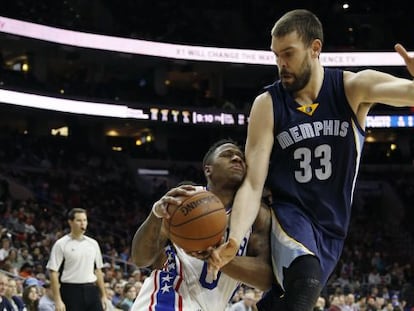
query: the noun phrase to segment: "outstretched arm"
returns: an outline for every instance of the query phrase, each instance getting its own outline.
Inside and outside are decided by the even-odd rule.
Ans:
[[[133,238],[131,250],[131,256],[134,263],[139,267],[146,267],[154,265],[161,255],[164,247],[168,239],[167,234],[164,232],[162,223],[164,218],[168,218],[167,206],[170,204],[177,205],[181,204],[180,196],[186,196],[193,192],[196,188],[193,186],[185,185],[169,190],[161,199],[154,203],[154,204],[150,214],[141,226],[137,230]]]
[[[270,259],[270,241],[269,241],[271,225],[271,216],[269,207],[262,204],[255,222],[253,226],[253,230],[248,243],[247,256],[236,256],[235,258],[222,268],[222,272],[248,285],[265,291],[269,289],[274,279]]]
[[[360,124],[364,126],[366,116],[373,104],[380,103],[396,107],[401,107],[414,106],[414,81],[409,79],[399,78],[387,73],[375,70],[363,70],[356,73],[352,73],[348,71],[344,71],[344,80],[345,90],[348,100],[357,116]],[[414,56],[410,56],[402,45],[398,44],[394,47],[404,60],[407,66],[409,72],[414,78]]]
[[[219,269],[225,265],[234,258],[239,248],[241,242],[246,232],[252,225],[259,211],[263,188],[267,175],[270,156],[273,145],[273,113],[272,100],[269,93],[264,93],[256,98],[251,110],[249,122],[245,153],[247,168],[246,176],[241,186],[236,194],[231,215],[229,241],[221,246],[213,252],[209,260],[209,270],[215,278]]]

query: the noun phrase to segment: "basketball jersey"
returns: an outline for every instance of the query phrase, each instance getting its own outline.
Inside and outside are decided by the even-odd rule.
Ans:
[[[272,192],[275,204],[274,211],[279,220],[282,227],[294,231],[301,228],[289,228],[289,219],[300,217],[310,220],[315,229],[321,230],[330,237],[337,239],[343,239],[346,235],[350,219],[352,198],[356,180],[365,133],[358,123],[356,118],[345,96],[342,70],[324,68],[323,84],[318,96],[312,105],[301,106],[292,98],[291,94],[284,89],[280,80],[265,88],[272,96],[274,116],[274,143],[271,156],[267,184]],[[290,235],[295,239],[295,231]]]
[[[216,280],[209,279],[207,272],[207,262],[186,254],[184,250],[175,245],[171,244],[165,247],[167,260],[162,270],[154,270],[148,278],[146,278],[138,296],[135,301],[131,311],[223,311],[240,284],[240,282],[230,277],[223,273],[219,272]],[[248,240],[252,231],[249,230],[242,242],[237,255],[240,256],[246,255]]]

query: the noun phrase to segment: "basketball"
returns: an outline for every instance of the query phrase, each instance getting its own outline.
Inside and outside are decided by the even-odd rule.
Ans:
[[[184,201],[179,206],[169,205],[168,210],[170,217],[169,219],[164,219],[164,225],[171,241],[188,252],[194,252],[206,250],[208,247],[217,245],[221,240],[227,225],[227,218],[226,211],[222,202],[215,194],[205,190],[195,192],[192,196],[185,197]]]

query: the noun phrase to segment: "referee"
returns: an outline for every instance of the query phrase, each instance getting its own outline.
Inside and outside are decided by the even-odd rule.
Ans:
[[[79,208],[74,208],[68,212],[68,221],[70,228],[70,233],[62,237],[56,241],[52,248],[49,260],[47,264],[50,274],[51,286],[56,307],[56,311],[103,311],[106,307],[106,295],[104,287],[102,270],[103,262],[100,248],[96,240],[84,235],[88,224],[86,210]]]

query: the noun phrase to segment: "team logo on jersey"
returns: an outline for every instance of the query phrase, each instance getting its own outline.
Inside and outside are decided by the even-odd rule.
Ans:
[[[302,106],[295,108],[298,110],[310,116],[314,115],[313,114],[316,110],[319,105],[319,103],[312,103],[314,104],[300,105]]]

